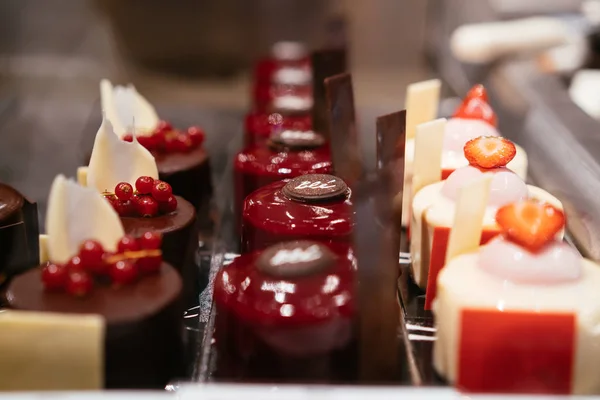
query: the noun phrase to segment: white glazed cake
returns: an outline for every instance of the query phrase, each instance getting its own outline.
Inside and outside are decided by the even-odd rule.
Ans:
[[[562,209],[560,201],[544,190],[527,184],[516,174],[505,166],[515,153],[515,146],[507,139],[496,137],[483,137],[469,141],[465,148],[465,156],[471,159],[472,163],[453,172],[446,180],[428,185],[418,191],[412,200],[411,239],[410,249],[412,262],[411,271],[415,283],[427,292],[425,309],[429,309],[435,294],[435,279],[445,260],[445,254],[450,231],[454,222],[457,197],[461,188],[478,179],[485,174],[492,174],[490,196],[486,207],[481,238],[483,244],[499,233],[499,229],[494,217],[498,208],[506,204],[528,198],[542,200]]]
[[[564,227],[564,214],[549,204],[527,200],[506,205],[498,210],[497,218],[502,234],[476,250],[459,255],[448,262],[439,275],[437,296],[433,306],[437,329],[437,340],[434,346],[434,366],[439,374],[461,390],[482,392],[574,394],[600,394],[600,386],[597,373],[600,364],[600,269],[598,265],[582,257],[571,247],[555,237]]]
[[[488,102],[486,91],[482,85],[476,85],[469,92],[460,106],[446,124],[443,140],[443,147],[441,163],[442,180],[446,179],[454,170],[469,165],[463,153],[463,147],[468,141],[481,136],[501,136],[497,129],[497,117]],[[415,153],[415,138],[409,136],[406,141],[405,154],[405,192],[412,193],[413,164]],[[514,158],[508,163],[507,167],[517,174],[522,180],[526,179],[528,163],[526,153],[524,149],[515,144],[517,150]],[[403,216],[403,224],[405,227],[410,219],[407,208]]]

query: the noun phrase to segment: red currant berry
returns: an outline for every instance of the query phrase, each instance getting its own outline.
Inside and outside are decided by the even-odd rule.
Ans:
[[[68,272],[67,268],[63,265],[56,264],[52,263],[48,263],[42,270],[41,276],[42,282],[47,290],[61,290],[65,288],[66,283],[68,276]]]
[[[124,236],[119,242],[117,248],[118,253],[130,252],[139,250],[139,246],[136,239],[131,236]]]
[[[175,196],[171,195],[167,200],[159,203],[159,209],[161,213],[167,214],[173,212],[177,209],[178,202]]]
[[[129,183],[125,182],[120,182],[122,183],[117,184],[115,188],[115,194],[118,199],[122,201],[126,201],[130,199],[133,195],[133,188]]]
[[[128,133],[124,135],[122,139],[123,140],[127,142],[133,142],[133,135],[130,133]]]
[[[154,273],[159,271],[162,263],[162,256],[152,256],[141,258],[137,260],[136,264],[139,268],[141,272],[146,273]]]
[[[178,152],[187,152],[191,150],[194,146],[192,140],[188,135],[184,134],[179,134],[175,139],[175,148],[176,148]]]
[[[139,196],[138,201],[136,205],[137,213],[143,217],[152,217],[158,215],[159,208],[158,203],[153,197],[149,196]]]
[[[202,144],[203,143],[205,138],[205,134],[204,132],[201,128],[193,126],[193,127],[188,128],[187,133],[192,142],[194,146],[198,146]]]
[[[132,200],[123,201],[119,200],[117,200],[114,205],[114,207],[116,211],[119,215],[121,217],[126,217],[131,216],[135,214],[135,210],[136,208]]]
[[[150,194],[154,183],[154,179],[152,177],[148,176],[141,176],[136,180],[135,185],[136,189],[139,194]]]
[[[69,272],[76,271],[82,271],[86,268],[79,256],[73,256],[66,265],[67,268]]]
[[[161,119],[155,129],[155,133],[165,133],[172,130],[173,129],[171,124],[169,122],[162,120]]]
[[[139,143],[148,150],[152,151],[156,149],[158,143],[157,142],[158,137],[156,135],[152,134],[153,135],[148,135],[138,136],[137,138]]]
[[[143,234],[138,240],[139,245],[140,249],[147,250],[153,250],[160,249],[162,241],[162,235],[158,232],[148,231]]]
[[[138,269],[134,263],[128,260],[121,260],[111,265],[109,270],[109,274],[114,284],[119,285],[125,285],[133,282],[137,279],[138,275]]]
[[[170,153],[178,152],[179,144],[178,146],[177,139],[177,135],[170,134],[166,134],[164,138],[164,148],[165,152]]]
[[[69,273],[66,284],[66,291],[70,294],[76,296],[85,296],[92,290],[93,286],[93,282],[90,276],[85,272],[79,271]]]
[[[163,181],[159,180],[155,180],[152,190],[151,194],[157,201],[162,202],[167,200],[172,194],[172,190],[171,186],[167,183]]]
[[[103,261],[104,250],[101,244],[94,240],[87,240],[80,246],[79,253],[79,257],[81,261],[87,270],[94,272],[98,270],[102,270],[104,262]]]

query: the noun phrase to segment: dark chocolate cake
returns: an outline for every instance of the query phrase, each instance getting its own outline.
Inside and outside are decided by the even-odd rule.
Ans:
[[[134,237],[138,237],[149,231],[162,233],[162,245],[163,259],[172,266],[181,274],[183,281],[183,295],[186,305],[195,305],[198,301],[197,297],[200,290],[199,286],[200,282],[199,271],[195,263],[195,253],[198,241],[198,226],[196,222],[196,212],[191,203],[176,195],[178,203],[177,210],[169,214],[150,217],[120,217],[126,234]]]
[[[11,307],[18,310],[50,312],[74,314],[97,314],[103,316],[106,324],[105,343],[105,383],[107,388],[163,388],[171,379],[180,376],[183,356],[182,325],[181,317],[183,309],[181,301],[182,283],[178,273],[169,265],[163,262],[160,273],[146,276],[136,283],[115,288],[110,286],[97,286],[87,297],[77,298],[65,293],[48,292],[44,288],[40,275],[41,267],[16,277],[11,283],[7,293],[7,298]]]

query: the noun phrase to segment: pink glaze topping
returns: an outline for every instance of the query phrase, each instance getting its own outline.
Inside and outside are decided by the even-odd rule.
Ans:
[[[491,185],[490,194],[488,205],[498,207],[528,198],[528,189],[526,183],[513,172],[504,166],[500,168],[490,169],[485,172],[494,174]],[[480,178],[484,172],[477,168],[472,166],[467,166],[458,169],[453,172],[444,183],[442,189],[442,194],[453,201],[457,201],[459,192],[461,188]]]
[[[464,155],[463,153],[465,144],[470,140],[482,136],[500,136],[499,132],[490,124],[482,120],[456,118],[452,118],[447,121],[444,136],[444,141],[443,145],[444,155],[452,156],[452,155],[460,157],[464,159]]]
[[[479,255],[479,267],[491,274],[515,283],[532,284],[557,284],[569,282],[580,279],[582,272],[582,257],[566,243],[559,241],[551,241],[540,250],[534,253],[502,237],[498,236],[481,248]]]

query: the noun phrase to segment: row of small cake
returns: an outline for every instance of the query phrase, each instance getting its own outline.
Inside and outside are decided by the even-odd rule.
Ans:
[[[524,151],[497,133],[488,117],[493,115],[482,87],[478,86],[470,92],[461,109],[481,116],[480,123],[461,121],[438,119],[415,126],[414,155],[409,199],[412,278],[426,293],[425,309],[434,310],[437,339],[434,345],[434,367],[441,376],[463,390],[507,393],[600,394],[600,387],[592,372],[599,361],[594,351],[598,347],[594,327],[600,322],[595,311],[599,300],[595,288],[600,277],[600,270],[596,264],[581,257],[577,251],[562,241],[565,223],[561,202],[549,193],[524,182],[526,160]],[[452,152],[457,150],[456,141],[462,146],[461,165],[446,177],[444,171]],[[412,87],[413,91],[431,87],[437,82],[425,82]],[[454,128],[459,123],[464,126],[459,131]]]
[[[27,362],[23,369],[3,370],[2,388],[24,390],[126,388],[163,388],[170,380],[183,375],[184,362],[183,313],[186,306],[198,303],[199,272],[194,257],[198,244],[197,211],[201,212],[212,194],[207,154],[203,149],[204,133],[195,127],[180,131],[159,120],[154,107],[132,87],[114,87],[105,80],[100,83],[103,119],[96,135],[88,166],[77,170],[77,182],[60,175],[55,178],[49,195],[45,234],[40,236],[40,265],[13,278],[8,285],[6,297],[11,310],[0,315],[1,328],[11,336],[2,342],[3,354],[12,357],[17,365]]]

